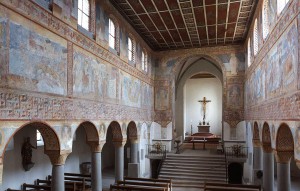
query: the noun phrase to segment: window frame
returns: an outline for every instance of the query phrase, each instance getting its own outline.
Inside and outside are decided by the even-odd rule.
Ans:
[[[255,19],[253,30],[253,53],[255,57],[258,53],[258,48],[259,50],[258,45],[258,28],[257,19]]]
[[[127,51],[128,57],[129,62],[134,62],[134,42],[132,38],[130,37],[128,37]],[[130,49],[130,45],[131,43],[131,47]]]
[[[263,4],[262,15],[262,21],[263,31],[262,29],[263,35],[263,39],[265,40],[269,34],[270,30],[269,25],[269,0],[264,0]]]
[[[146,51],[143,50],[142,53],[141,63],[141,67],[142,71],[146,72],[147,74],[148,72],[148,61],[146,60],[148,60]]]
[[[115,50],[116,50],[116,25],[114,21],[110,18],[109,19],[109,31],[108,29],[109,33],[109,37],[108,42],[109,40],[108,44],[109,42],[109,47]],[[112,25],[114,28],[114,30],[111,29]],[[113,42],[111,42],[111,39],[113,39]],[[113,44],[113,47],[110,45]],[[113,35],[112,33],[113,30]]]
[[[252,63],[251,62],[251,53],[252,55],[251,46],[251,38],[248,39],[247,50],[247,57],[248,67],[250,67]]]
[[[91,30],[91,1],[89,0],[78,0],[77,7],[77,12],[78,10],[77,14],[78,19],[77,17],[77,23],[81,28],[85,29],[85,30],[90,32]],[[88,12],[87,14],[84,10],[84,2],[88,2]],[[86,29],[86,26],[82,24],[84,23],[83,17],[84,15],[87,19],[87,25],[88,25]],[[82,3],[82,5],[80,8],[80,3]],[[81,14],[81,20],[80,17],[80,12]]]

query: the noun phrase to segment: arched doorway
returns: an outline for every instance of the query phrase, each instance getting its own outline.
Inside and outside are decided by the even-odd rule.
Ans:
[[[8,188],[19,189],[24,182],[28,183],[32,183],[38,178],[45,177],[52,174],[52,168],[51,159],[45,153],[60,153],[60,142],[56,132],[51,126],[44,122],[38,121],[35,122],[31,122],[24,125],[17,129],[9,139],[5,147],[2,158],[3,158],[3,180],[1,190],[5,190]],[[25,154],[22,147],[29,137],[30,139],[30,144],[34,147],[38,148],[26,151],[24,151],[28,154]],[[31,160],[32,164],[30,164],[26,167],[23,163],[22,155],[31,155]],[[37,146],[37,133],[40,133],[43,141],[43,143]]]
[[[206,56],[194,56],[188,58],[181,63],[178,64],[182,66],[177,68],[175,83],[175,125],[177,136],[182,136],[184,137],[186,133],[191,133],[191,124],[193,127],[193,132],[198,132],[198,128],[199,122],[203,120],[203,110],[200,104],[197,100],[201,100],[205,97],[212,101],[208,104],[209,108],[210,112],[217,112],[219,116],[218,119],[212,116],[208,119],[212,128],[212,133],[215,133],[221,136],[223,127],[222,121],[223,117],[223,91],[224,93],[223,76],[222,67],[216,62]],[[190,102],[193,108],[187,106],[187,96],[190,95],[191,91],[194,91],[192,96],[195,97],[195,100]],[[205,84],[206,88],[201,93],[193,90],[200,89],[201,84]],[[214,90],[213,90],[208,87],[212,87],[218,86],[218,93],[214,94]],[[216,103],[218,103],[218,105],[211,109],[209,105],[213,102]],[[192,81],[188,91],[186,84],[190,82],[187,81]],[[207,85],[206,81],[211,81],[215,82],[210,85]],[[203,81],[203,83],[198,84],[199,81]],[[204,78],[195,78],[198,76]],[[190,78],[195,76],[194,80]],[[216,100],[212,100],[213,97]]]

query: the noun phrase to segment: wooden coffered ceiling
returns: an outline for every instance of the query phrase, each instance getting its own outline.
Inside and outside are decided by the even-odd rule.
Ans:
[[[206,46],[210,46],[234,44],[239,44],[243,42],[247,33],[257,0],[110,0],[113,4],[144,39],[153,50],[165,50],[189,48],[193,48]]]

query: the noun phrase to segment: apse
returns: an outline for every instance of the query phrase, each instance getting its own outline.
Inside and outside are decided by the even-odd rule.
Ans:
[[[186,59],[182,64],[181,70],[177,71],[176,82],[175,118],[175,125],[177,136],[183,136],[183,138],[188,135],[202,131],[199,126],[210,126],[204,130],[217,135],[222,135],[223,101],[223,73],[220,65],[211,58],[204,56],[196,56]],[[203,106],[205,96],[205,110]],[[204,116],[204,109],[205,113],[205,119]]]
[[[184,101],[185,129],[184,133],[187,135],[202,131],[207,131],[212,133],[216,135],[221,135],[222,129],[222,85],[220,81],[213,75],[209,73],[201,73],[194,75],[186,81],[184,91],[185,96]],[[205,129],[201,129],[202,125]]]

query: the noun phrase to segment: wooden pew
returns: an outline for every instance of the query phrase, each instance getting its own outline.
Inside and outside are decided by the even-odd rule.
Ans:
[[[261,187],[258,185],[251,185],[237,184],[233,184],[215,183],[205,183],[204,186],[204,191],[261,191]]]
[[[86,188],[83,184],[82,182],[75,182],[69,181],[65,181],[65,190],[68,191],[78,191],[85,190]],[[37,179],[36,181],[36,185],[47,185],[51,186],[51,181],[49,180],[45,180]]]
[[[160,187],[168,189],[169,187],[169,183],[152,182],[148,182],[136,181],[117,181],[117,185],[124,185],[122,186],[131,185],[141,186],[156,187]]]
[[[76,173],[64,173],[65,176],[67,176],[80,177],[91,178],[91,175],[82,174]]]
[[[89,178],[88,180],[84,178],[66,177],[64,177],[66,190],[70,191],[85,190],[91,188],[91,187],[90,183],[88,184],[85,183],[90,182],[92,181]],[[50,185],[51,183],[51,179],[52,179],[51,175],[49,175],[47,180],[43,180],[37,179],[37,184],[46,184]]]
[[[147,182],[156,183],[168,183],[169,185],[169,190],[172,191],[172,183],[171,179],[160,179],[144,178],[138,178],[128,177],[124,177],[124,181],[128,182],[131,181]]]
[[[139,186],[135,186],[129,185],[125,186],[119,185],[110,185],[110,191],[116,191],[114,190],[122,191],[120,190],[129,191],[166,191],[169,189],[160,187],[155,187]]]
[[[28,189],[26,188],[33,189],[31,188],[38,190],[47,190],[51,191],[51,186],[47,185],[38,185],[28,184],[24,183],[22,186],[22,190],[25,191]]]

